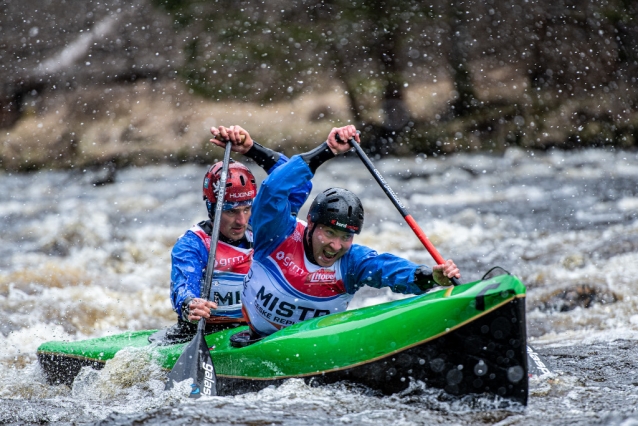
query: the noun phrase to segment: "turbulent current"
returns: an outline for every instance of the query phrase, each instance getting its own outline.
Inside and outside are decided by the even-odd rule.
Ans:
[[[311,388],[301,380],[289,380],[281,386],[239,396],[189,400],[179,388],[164,392],[163,371],[134,351],[122,351],[101,370],[83,369],[71,387],[47,385],[36,359],[37,346],[48,340],[77,340],[134,330],[162,328],[176,320],[169,301],[170,249],[178,236],[206,216],[200,185],[206,168],[199,166],[157,166],[117,171],[114,184],[93,185],[104,177],[96,170],[0,175],[0,424],[251,424],[323,425],[328,424],[385,425],[439,424],[470,425],[587,424],[638,425],[638,201],[638,155],[634,152],[599,150],[537,154],[511,149],[501,156],[463,155],[378,160],[375,164],[443,256],[454,259],[461,269],[463,282],[478,280],[492,267],[499,266],[522,279],[527,288],[528,340],[548,363],[553,372],[531,381],[529,406],[523,407],[495,397],[477,396],[458,398],[416,382],[400,394],[385,396],[348,383]],[[342,186],[360,194],[366,211],[366,224],[357,242],[429,265],[432,259],[357,158],[346,158],[323,165],[314,180],[313,194],[330,186]],[[402,296],[366,288],[357,295],[350,308],[385,302]]]

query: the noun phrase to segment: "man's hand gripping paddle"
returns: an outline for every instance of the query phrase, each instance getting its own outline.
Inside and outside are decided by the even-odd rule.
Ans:
[[[173,382],[180,382],[192,378],[192,388],[190,398],[198,398],[202,395],[217,396],[217,379],[214,367],[205,338],[205,330],[206,320],[202,317],[198,323],[197,331],[193,339],[187,346],[169,374],[166,386],[167,390],[173,388]],[[223,165],[219,182],[215,212],[205,279],[201,291],[200,297],[207,299],[210,291],[214,271],[216,252],[220,229],[220,222],[225,194],[230,160],[231,142],[227,140],[224,154]]]
[[[355,150],[359,157],[397,209],[418,238],[439,266],[446,262],[430,241],[411,215],[409,213],[406,208],[400,201],[397,196],[387,183],[378,170],[374,166],[369,158],[354,139],[350,139],[348,142]],[[457,278],[449,278],[455,286],[461,284]],[[337,133],[336,137],[339,142],[341,140]]]

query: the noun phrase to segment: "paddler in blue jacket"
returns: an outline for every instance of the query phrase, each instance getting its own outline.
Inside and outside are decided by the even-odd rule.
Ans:
[[[203,183],[203,196],[210,220],[199,222],[181,236],[172,249],[171,290],[171,303],[178,317],[177,324],[162,331],[151,340],[155,341],[172,342],[188,340],[195,334],[197,321],[202,317],[206,318],[208,333],[246,323],[241,310],[241,293],[245,276],[252,262],[253,240],[249,224],[252,206],[257,190],[254,176],[246,166],[237,162],[230,163],[223,207],[213,280],[208,300],[201,297],[201,286],[207,266],[216,201],[216,193],[223,162],[219,162],[208,168]],[[220,142],[216,137],[232,141],[232,150],[252,159],[269,173],[288,161],[287,157],[262,146],[253,141],[248,132],[239,126],[211,128],[212,143],[225,148],[225,142]],[[292,190],[289,199],[291,211],[295,212],[303,205],[312,187],[308,182]]]
[[[359,137],[353,125],[332,129],[326,142],[310,152],[296,156],[265,179],[253,205],[252,223],[255,242],[252,267],[246,277],[242,298],[242,308],[251,328],[251,332],[236,335],[235,341],[250,341],[259,336],[266,336],[280,329],[307,319],[344,311],[358,289],[366,285],[377,288],[388,287],[395,292],[407,294],[420,294],[437,285],[452,285],[451,277],[461,278],[459,270],[452,260],[430,268],[387,253],[381,254],[365,246],[353,244],[354,235],[361,233],[364,217],[363,207],[358,197],[350,191],[339,188],[328,189],[316,197],[309,210],[306,223],[296,217],[297,206],[290,202],[289,197],[293,189],[308,183],[322,163],[349,150],[350,145],[336,141],[335,134],[339,135],[341,142],[354,138],[359,143]]]

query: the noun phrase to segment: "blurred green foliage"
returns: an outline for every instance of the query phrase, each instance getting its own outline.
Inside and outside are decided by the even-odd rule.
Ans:
[[[188,59],[180,74],[194,91],[211,99],[262,102],[289,100],[302,93],[325,90],[337,81],[348,97],[354,124],[367,131],[376,144],[372,149],[397,150],[401,138],[415,151],[434,152],[447,145],[455,149],[487,142],[505,134],[512,143],[545,146],[557,144],[540,125],[521,133],[505,131],[515,117],[547,115],[572,98],[583,97],[586,104],[593,97],[627,96],[626,108],[610,112],[612,124],[622,120],[629,128],[620,132],[624,141],[633,133],[635,94],[633,87],[638,69],[636,49],[638,45],[637,6],[629,0],[592,1],[504,0],[473,1],[451,0],[416,1],[354,0],[232,1],[152,0],[173,17],[176,27],[184,32],[187,42],[184,52]],[[415,116],[406,104],[406,92],[411,85],[436,82],[438,78],[452,80],[454,88],[445,111],[427,119]],[[491,72],[500,68],[529,80],[524,97],[479,97],[476,85]],[[505,103],[516,113],[503,115],[497,120],[487,119],[502,110]],[[452,128],[461,128],[460,142],[456,131],[440,140]],[[594,145],[601,138],[589,137]]]

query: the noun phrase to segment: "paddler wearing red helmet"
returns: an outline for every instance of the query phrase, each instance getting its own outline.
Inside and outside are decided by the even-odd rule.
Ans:
[[[187,340],[195,333],[197,321],[203,317],[207,322],[207,333],[245,324],[241,309],[241,294],[244,278],[251,265],[253,253],[253,238],[249,223],[253,201],[257,193],[257,187],[254,175],[245,165],[233,161],[229,166],[215,262],[215,268],[210,293],[206,299],[201,297],[201,284],[206,272],[217,196],[217,188],[220,178],[222,166],[221,161],[210,166],[205,174],[202,185],[202,191],[209,218],[193,226],[177,239],[171,253],[171,303],[178,317],[177,324],[167,329],[160,339],[166,342]],[[253,141],[249,133],[239,126],[211,128],[211,142],[224,148],[226,139],[232,142],[232,150],[251,159],[269,174],[289,160],[286,156],[264,147]],[[291,191],[289,201],[297,211],[305,201],[311,189],[311,184],[304,184]]]

